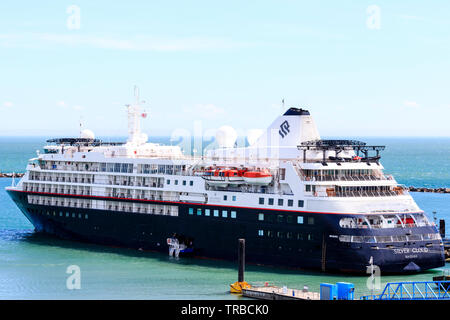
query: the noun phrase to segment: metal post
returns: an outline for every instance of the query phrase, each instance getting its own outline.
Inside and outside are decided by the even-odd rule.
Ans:
[[[238,277],[238,282],[244,282],[244,278],[245,262],[245,239],[239,239],[238,259],[239,270]]]
[[[440,219],[439,224],[439,231],[442,238],[445,238],[445,221],[444,219]]]

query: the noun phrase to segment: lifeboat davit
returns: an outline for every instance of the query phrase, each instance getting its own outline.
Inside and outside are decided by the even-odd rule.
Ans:
[[[273,178],[271,174],[268,170],[258,170],[256,171],[248,171],[243,174],[244,181],[248,184],[257,185],[267,185],[271,183]]]

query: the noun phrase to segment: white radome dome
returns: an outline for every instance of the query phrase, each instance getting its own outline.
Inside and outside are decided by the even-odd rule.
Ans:
[[[247,131],[247,140],[250,146],[254,145],[260,137],[264,132],[263,130],[259,129],[251,129]]]
[[[88,129],[84,129],[81,133],[80,137],[84,139],[95,139],[95,135],[92,131]]]
[[[222,126],[217,130],[216,135],[216,140],[220,148],[221,147],[226,148],[233,148],[237,139],[237,134],[235,130],[235,129],[230,126]]]
[[[148,135],[145,133],[140,133],[139,140],[139,141],[141,144],[145,144],[148,140]]]

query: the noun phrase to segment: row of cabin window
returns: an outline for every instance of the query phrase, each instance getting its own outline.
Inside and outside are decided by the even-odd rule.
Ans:
[[[292,199],[288,199],[287,202],[287,206],[289,207],[293,207],[294,203],[294,200]],[[268,205],[274,205],[274,198],[268,198]],[[304,200],[298,200],[298,207],[304,207]],[[284,199],[278,199],[278,206],[283,206],[284,204]],[[264,205],[265,201],[265,198],[259,198],[259,203],[260,205]]]
[[[282,239],[286,238],[287,239],[302,240],[306,240],[310,241],[314,240],[314,238],[313,234],[307,234],[304,238],[304,234],[300,233],[288,232],[278,231],[276,232],[272,230],[260,230],[262,229],[258,230],[258,236],[263,237],[273,238],[276,237]]]
[[[187,181],[185,180],[183,180],[182,183],[183,186],[186,186],[187,185]],[[166,184],[169,185],[170,185],[171,181],[172,180],[168,179],[167,180]],[[189,181],[189,186],[193,186],[194,181],[193,183],[193,181]],[[178,185],[178,180],[174,180],[174,185]]]
[[[295,217],[296,216],[283,214],[277,215],[271,213],[269,214],[259,213],[258,216],[258,220],[261,221],[273,222],[284,223],[285,221],[288,223],[295,223]],[[297,216],[297,224],[304,224],[304,217],[302,216]],[[307,224],[312,225],[314,224],[314,217],[308,217],[307,220]]]
[[[65,214],[61,211],[60,210],[59,215],[60,217],[64,217],[62,216],[76,218],[78,214],[78,218],[82,219],[83,215],[85,219],[88,219],[88,214],[84,214],[78,213],[79,214],[74,213],[70,214],[69,212],[65,212]],[[57,216],[56,211],[53,211],[52,213],[49,211],[45,211],[34,209],[30,209],[28,210],[32,213],[39,214],[46,214],[47,216],[54,215],[52,216]]]
[[[226,210],[222,210],[220,215],[220,213],[219,210],[212,210],[213,212],[213,216],[216,217],[222,216],[220,217],[227,218],[228,216],[228,211]],[[202,216],[203,214],[202,210],[201,208],[197,208],[195,212],[194,208],[189,208],[189,215],[194,215],[194,213],[198,216]],[[205,209],[204,211],[204,215],[207,216],[211,216],[211,209]],[[235,219],[237,215],[236,211],[231,211],[230,213],[230,217],[234,219]]]
[[[107,172],[126,173],[132,173],[133,171],[133,164],[127,163],[100,163],[100,171],[103,172]]]
[[[157,174],[155,173],[164,174],[171,174],[169,175],[176,174],[180,174],[184,171],[186,166],[184,165],[166,165],[148,164],[147,164],[140,166],[139,173],[150,174]]]

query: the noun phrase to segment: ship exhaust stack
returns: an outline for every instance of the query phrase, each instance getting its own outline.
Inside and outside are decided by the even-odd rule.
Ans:
[[[299,145],[302,141],[320,140],[320,136],[314,121],[308,110],[293,108],[289,108],[283,115],[278,117],[267,129],[265,133],[255,142],[254,146],[257,147],[277,146],[284,147],[290,147]]]

